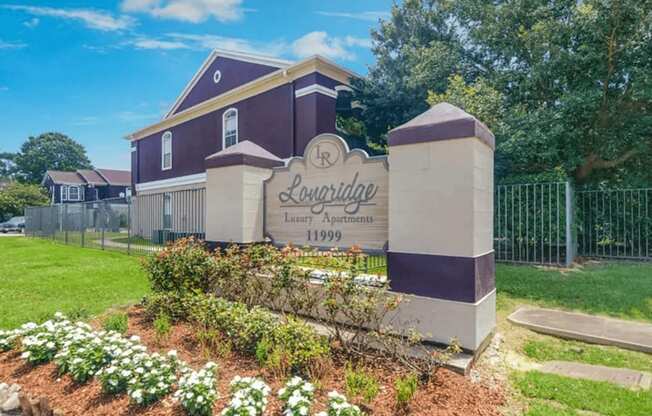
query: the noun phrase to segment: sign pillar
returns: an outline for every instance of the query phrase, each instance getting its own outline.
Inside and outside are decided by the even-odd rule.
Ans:
[[[206,240],[217,245],[225,246],[231,243],[245,244],[263,241],[263,216],[264,208],[263,181],[271,176],[272,168],[285,165],[282,160],[261,147],[249,141],[243,141],[206,158],[205,163],[207,173],[206,194]]]
[[[493,168],[494,136],[481,122],[458,108],[447,103],[441,103],[389,133],[389,229],[388,272],[392,290],[408,294],[413,299],[401,310],[401,319],[415,319],[421,332],[430,332],[431,340],[446,343],[455,336],[465,349],[478,350],[495,326],[495,271],[493,245]]]

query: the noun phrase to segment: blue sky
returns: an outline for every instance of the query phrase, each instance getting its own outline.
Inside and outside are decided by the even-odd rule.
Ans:
[[[377,25],[378,18],[386,18],[391,8],[392,0],[214,0],[8,1],[0,1],[0,151],[17,151],[27,137],[49,131],[59,131],[72,137],[84,145],[94,166],[108,168],[129,168],[128,142],[122,139],[126,134],[159,120],[209,53],[214,47],[262,53],[295,60],[317,53],[324,55],[363,75],[372,62],[369,30]]]

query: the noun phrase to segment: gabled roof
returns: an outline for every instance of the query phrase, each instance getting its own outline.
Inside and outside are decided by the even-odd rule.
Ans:
[[[108,169],[96,169],[96,171],[109,185],[122,186],[131,186],[131,172],[129,171]]]
[[[166,119],[173,115],[197,83],[212,64],[218,57],[230,58],[235,60],[273,67],[280,68],[286,68],[294,63],[291,61],[283,60],[263,55],[239,52],[220,49],[214,49],[209,55],[178,97],[170,109],[162,119]]]
[[[92,170],[77,170],[77,173],[89,184],[101,186],[102,185],[107,185],[107,183],[96,171]]]
[[[48,170],[45,175],[44,182],[48,175],[55,184],[69,184],[80,185],[87,184],[83,177],[76,172],[60,171]]]
[[[84,185],[105,186],[109,185],[118,186],[131,186],[131,175],[130,171],[106,169],[97,169],[93,170],[81,169],[76,171],[60,171],[50,170],[46,171],[42,184],[44,184],[47,177],[51,179],[54,184],[61,185]]]
[[[350,83],[350,78],[361,78],[358,74],[342,67],[326,58],[318,55],[314,55],[301,61],[275,71],[244,84],[171,115],[158,122],[143,128],[126,136],[126,139],[131,141],[138,140],[211,112],[288,83],[315,72],[325,75],[345,85]]]

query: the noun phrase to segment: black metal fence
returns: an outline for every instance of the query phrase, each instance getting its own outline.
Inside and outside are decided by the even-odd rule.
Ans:
[[[652,260],[652,207],[652,188],[641,188],[637,189],[613,189],[581,190],[576,193],[577,212],[578,248],[578,254],[582,256],[644,260]]]

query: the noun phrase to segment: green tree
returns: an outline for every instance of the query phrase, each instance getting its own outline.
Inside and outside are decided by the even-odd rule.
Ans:
[[[499,142],[498,155],[509,163],[511,173],[531,173],[561,169],[581,183],[606,179],[617,181],[629,176],[652,180],[652,81],[652,0],[498,0],[489,2],[482,0],[411,0],[393,8],[392,18],[382,24],[374,36],[377,61],[356,98],[369,108],[361,115],[371,134],[382,136],[387,130],[404,122],[425,109],[417,101],[424,99],[427,91],[453,98],[460,95],[453,91],[446,92],[448,76],[459,73],[467,85],[475,85],[477,79],[503,96],[503,108],[499,115],[506,128]],[[479,94],[491,91],[483,86]],[[449,61],[444,50],[452,54]]]
[[[356,92],[355,97],[363,106],[361,119],[365,124],[367,132],[372,142],[382,145],[386,143],[386,134],[388,130],[414,117],[427,109],[426,99],[429,90],[441,93],[445,91],[449,74],[460,74],[469,80],[474,78],[478,70],[472,63],[469,52],[464,49],[460,33],[452,20],[451,9],[445,2],[432,0],[405,0],[402,4],[393,6],[391,18],[386,21],[381,21],[378,29],[372,30],[373,50],[377,62],[370,68],[368,78],[353,81]]]
[[[16,175],[19,180],[29,183],[38,183],[42,180],[46,170],[58,170],[69,171],[79,169],[91,169],[92,166],[86,154],[86,150],[83,146],[67,136],[60,133],[53,132],[41,134],[37,137],[30,137],[22,146],[19,153],[14,158]]]
[[[0,152],[0,180],[8,179],[12,176],[13,159],[15,156],[14,154],[7,152]]]
[[[50,202],[48,196],[43,188],[37,185],[12,182],[3,189],[0,193],[0,219],[5,219],[9,217],[23,215],[25,207],[46,205]]]

